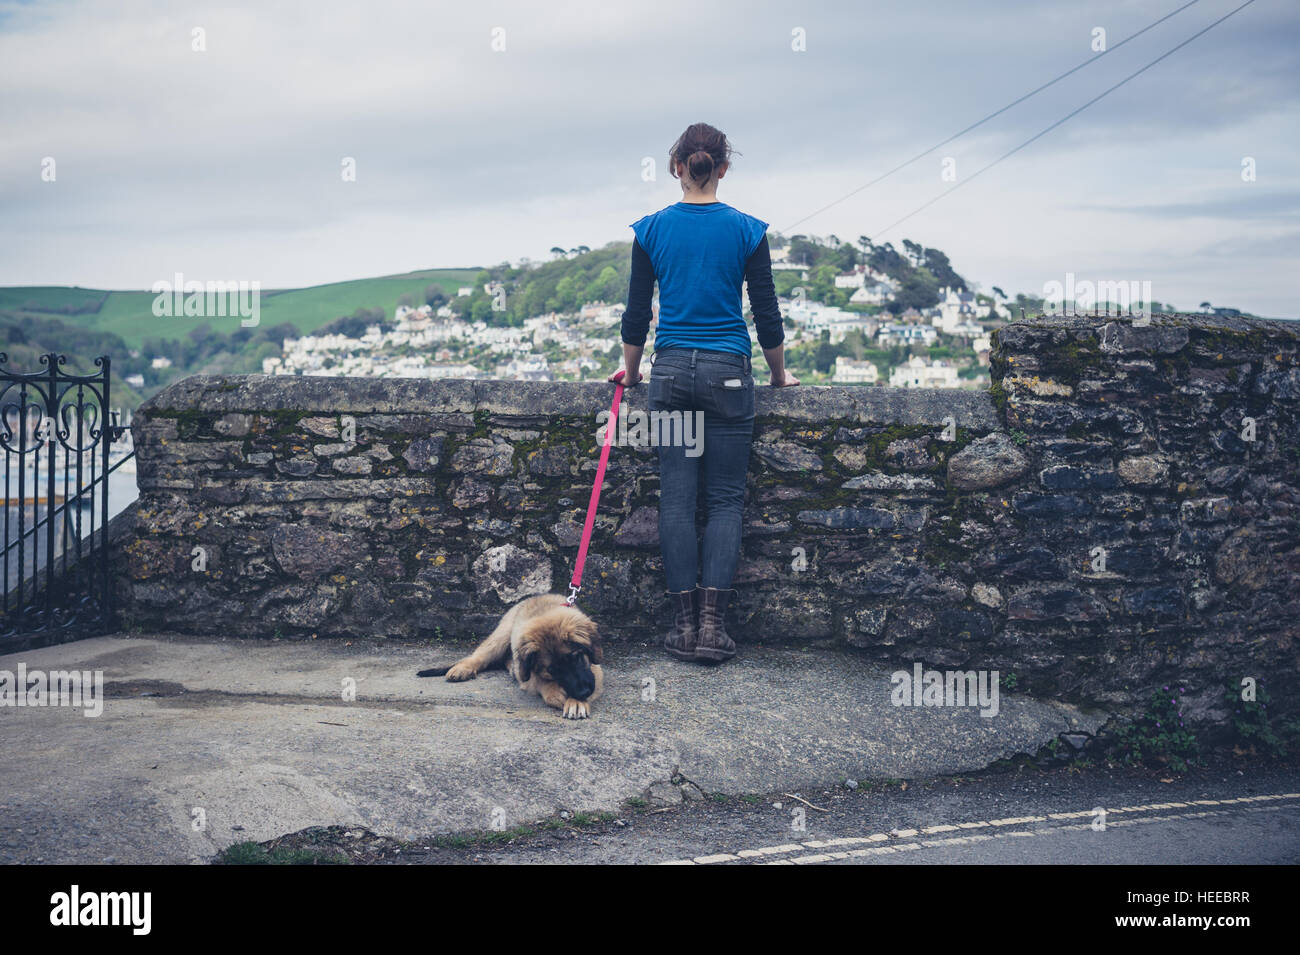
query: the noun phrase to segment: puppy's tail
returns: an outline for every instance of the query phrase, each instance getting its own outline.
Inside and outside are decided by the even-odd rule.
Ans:
[[[447,674],[451,668],[450,664],[447,666],[430,668],[416,672],[417,677],[432,677],[443,676]]]

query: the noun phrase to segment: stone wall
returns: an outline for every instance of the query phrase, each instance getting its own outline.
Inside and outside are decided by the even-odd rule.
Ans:
[[[1014,323],[996,333],[990,393],[825,387],[760,388],[732,630],[747,642],[851,646],[880,660],[1014,672],[1018,688],[1121,709],[1162,682],[1179,681],[1198,719],[1220,705],[1224,681],[1250,675],[1279,683],[1296,677],[1300,608],[1300,365],[1295,324],[1175,315],[1135,328],[1129,319],[1082,317]],[[186,378],[143,405],[134,420],[141,494],[133,533],[116,564],[125,622],[142,628],[241,636],[482,636],[513,601],[543,591],[566,592],[598,456],[596,433],[613,393],[606,383],[386,380],[248,376]],[[657,474],[654,448],[614,447],[579,602],[612,639],[653,639],[668,623],[657,535]],[[629,411],[645,410],[645,387],[624,392]]]

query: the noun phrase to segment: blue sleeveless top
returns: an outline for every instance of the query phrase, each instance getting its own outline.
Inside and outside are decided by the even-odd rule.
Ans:
[[[766,235],[769,224],[721,202],[698,204],[679,202],[630,224],[638,242],[651,259],[659,287],[659,309],[655,349],[674,347],[699,348],[751,355],[751,341],[743,314],[741,290],[747,262]]]

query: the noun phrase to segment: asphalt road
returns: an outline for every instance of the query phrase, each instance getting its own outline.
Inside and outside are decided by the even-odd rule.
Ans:
[[[416,863],[532,863],[855,864],[947,865],[957,864],[1170,865],[1300,863],[1300,768],[1277,766],[1263,771],[1243,763],[1171,777],[1142,770],[1086,769],[1033,769],[851,789],[844,788],[686,801],[676,807],[623,810],[616,818],[593,825],[559,827],[505,842],[450,848],[391,844],[372,856],[372,861]]]

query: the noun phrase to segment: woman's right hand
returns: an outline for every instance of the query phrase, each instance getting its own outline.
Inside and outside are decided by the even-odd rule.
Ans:
[[[771,377],[770,382],[771,387],[784,387],[798,385],[800,384],[799,380],[786,368],[783,372],[783,380],[779,379],[774,373]]]

